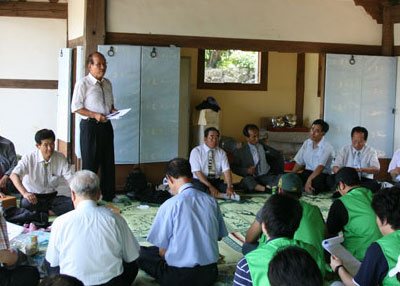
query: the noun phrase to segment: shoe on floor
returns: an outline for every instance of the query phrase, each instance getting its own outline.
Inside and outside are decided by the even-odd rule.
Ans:
[[[113,203],[123,203],[123,200],[117,197],[115,197],[110,201]]]

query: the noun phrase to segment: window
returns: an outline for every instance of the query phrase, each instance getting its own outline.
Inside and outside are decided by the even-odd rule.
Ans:
[[[198,82],[197,84],[199,89],[218,89],[241,90],[267,90],[268,53],[265,52],[234,50],[213,50],[209,49],[205,50],[199,49],[198,60]]]

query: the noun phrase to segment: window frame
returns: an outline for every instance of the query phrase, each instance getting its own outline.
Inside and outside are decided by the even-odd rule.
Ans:
[[[268,83],[268,52],[255,51],[259,53],[259,67],[258,71],[259,75],[260,83],[256,84],[232,83],[210,83],[204,82],[205,66],[205,49],[198,49],[197,79],[197,89],[205,89],[228,90],[247,90],[266,91]]]

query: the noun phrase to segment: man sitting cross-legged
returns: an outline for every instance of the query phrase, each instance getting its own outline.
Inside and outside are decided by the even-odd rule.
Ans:
[[[294,239],[313,245],[319,252],[321,258],[324,256],[324,251],[322,245],[325,233],[325,224],[321,213],[318,207],[310,204],[302,200],[299,201],[303,208],[302,217],[299,228],[296,231],[294,235]],[[242,251],[244,255],[265,243],[267,239],[262,230],[262,220],[261,216],[262,212],[262,207],[258,212],[254,221],[250,227],[246,235],[245,242],[242,247]],[[278,183],[278,193],[284,195],[290,196],[299,200],[302,194],[302,182],[299,176],[294,173],[287,173],[281,177]]]
[[[310,138],[305,141],[297,153],[294,159],[296,163],[292,171],[299,174],[303,182],[305,191],[310,194],[316,195],[318,193],[330,190],[327,179],[331,171],[331,165],[333,157],[334,149],[325,138],[325,136],[329,129],[329,125],[322,118],[314,121],[310,129]]]
[[[192,175],[189,161],[177,157],[168,163],[165,171],[169,186],[175,195],[162,204],[157,213],[147,239],[154,247],[141,247],[138,263],[139,267],[158,280],[161,285],[188,286],[202,286],[213,285],[218,276],[217,262],[219,257],[218,240],[227,235],[227,230],[220,211],[217,201],[209,195],[194,188],[191,182]]]
[[[67,161],[62,153],[55,151],[55,135],[52,130],[42,129],[35,134],[35,138],[37,150],[24,155],[12,172],[11,179],[17,189],[23,197],[20,202],[20,206],[31,211],[36,211],[59,215],[63,214],[73,209],[72,199],[66,196],[57,195],[58,191],[65,189],[68,184],[65,180],[68,180],[72,174]]]
[[[336,175],[336,183],[338,192],[341,194],[341,197],[335,201],[330,208],[327,220],[327,230],[330,236],[336,236],[339,232],[343,231],[344,240],[343,245],[349,252],[359,260],[363,260],[367,249],[371,243],[380,238],[381,234],[378,228],[375,215],[371,206],[372,198],[372,193],[370,190],[360,186],[360,181],[357,172],[354,168],[346,167],[342,167]]]
[[[232,176],[228,160],[225,151],[218,147],[220,134],[218,130],[213,127],[209,127],[204,132],[204,144],[198,146],[193,149],[190,154],[190,164],[194,179],[193,178],[193,183],[196,188],[211,195],[216,198],[235,198],[236,195],[233,189]],[[223,172],[228,185],[225,185],[223,180],[219,179]]]
[[[232,168],[233,172],[238,175],[243,177],[241,184],[245,191],[271,192],[271,188],[277,184],[278,174],[272,174],[271,166],[268,163],[266,159],[266,153],[263,144],[259,143],[259,130],[257,126],[253,124],[247,124],[243,129],[243,134],[248,142],[235,152]]]
[[[14,187],[9,177],[12,171],[17,164],[17,157],[14,145],[11,141],[4,137],[0,136],[0,198],[5,197],[5,193],[7,193],[14,189]]]
[[[400,283],[397,277],[400,271],[399,267],[400,245],[400,189],[396,187],[392,187],[394,188],[381,190],[375,195],[372,201],[372,207],[376,215],[376,219],[379,229],[383,236],[371,244],[368,248],[359,270],[354,278],[350,275],[343,265],[341,260],[335,257],[331,257],[331,267],[340,277],[346,286],[351,285],[400,285]]]
[[[75,277],[87,285],[127,286],[132,284],[138,272],[136,261],[139,255],[139,244],[124,219],[120,215],[105,207],[98,206],[96,202],[100,199],[99,179],[96,174],[88,170],[77,171],[70,183],[72,198],[75,210],[58,217],[53,223],[45,260],[50,264],[49,272],[64,274]]]
[[[325,273],[325,264],[323,258],[319,254],[316,248],[309,244],[293,239],[295,232],[299,227],[302,215],[302,207],[298,200],[285,195],[276,194],[270,197],[265,204],[262,210],[262,229],[268,240],[259,246],[254,250],[248,253],[238,262],[234,278],[234,286],[246,286],[257,285],[269,286],[270,284],[268,277],[268,269],[269,263],[276,253],[278,251],[290,246],[298,246],[308,251],[317,263],[322,275]]]

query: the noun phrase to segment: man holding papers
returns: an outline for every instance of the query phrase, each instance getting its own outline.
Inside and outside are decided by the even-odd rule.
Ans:
[[[400,189],[396,187],[389,189],[385,189],[377,193],[372,200],[372,207],[376,215],[376,220],[380,231],[384,237],[377,240],[370,245],[362,262],[360,269],[354,277],[351,275],[343,265],[341,259],[331,256],[331,268],[338,274],[345,285],[400,285],[400,283],[397,277],[400,271],[398,263],[398,258],[400,254]]]
[[[104,56],[101,53],[95,52],[88,56],[88,64],[89,74],[76,83],[71,104],[71,110],[81,115],[83,119],[80,124],[80,142],[82,158],[82,168],[90,170],[96,173],[100,167],[101,171],[101,191],[103,196],[103,200],[115,202],[121,202],[115,195],[115,173],[113,129],[110,122],[105,116],[118,111],[114,107],[114,101],[111,82],[104,77],[107,68],[107,64]]]

